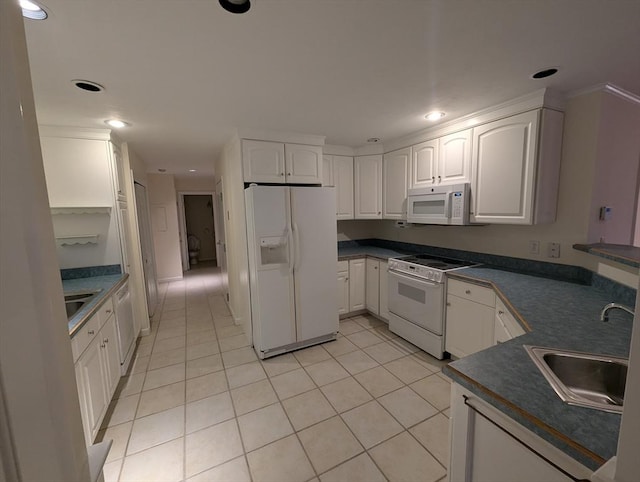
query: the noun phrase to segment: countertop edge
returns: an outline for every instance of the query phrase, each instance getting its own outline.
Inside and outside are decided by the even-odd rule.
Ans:
[[[129,279],[129,273],[123,273],[121,278],[110,288],[97,296],[95,303],[80,319],[69,332],[70,338],[73,338],[75,335],[100,308],[106,301],[111,296]]]
[[[525,410],[519,407],[503,397],[490,390],[485,386],[459,371],[456,368],[446,365],[444,372],[450,379],[457,383],[461,381],[476,388],[486,396],[492,399],[498,404],[516,413],[526,420],[555,438],[578,452],[600,466],[606,462],[606,460],[568,437],[542,421]],[[510,418],[513,419],[512,417],[499,407],[495,407]],[[514,419],[515,422],[520,423],[519,421]]]

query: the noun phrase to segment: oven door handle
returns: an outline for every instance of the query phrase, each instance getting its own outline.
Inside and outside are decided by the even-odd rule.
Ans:
[[[425,278],[421,278],[393,270],[389,270],[389,276],[393,276],[410,281],[414,283],[425,284],[436,287],[442,284],[437,282],[432,281]]]

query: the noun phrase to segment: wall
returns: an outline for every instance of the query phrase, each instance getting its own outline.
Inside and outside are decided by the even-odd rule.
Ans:
[[[213,192],[215,189],[215,176],[200,176],[196,177],[190,176],[175,176],[175,187],[178,192]]]
[[[159,282],[182,279],[182,270],[178,224],[177,199],[173,175],[159,174],[148,174],[148,191],[156,264],[157,277]]]
[[[0,8],[0,82],[3,91],[0,97],[0,232],[2,236],[0,247],[0,304],[1,308],[0,337],[0,480],[15,481],[85,481],[89,480],[89,467],[81,420],[79,403],[59,269],[57,261],[30,76],[23,20],[18,2],[1,1]]]
[[[213,219],[213,195],[185,195],[184,200],[187,234],[196,236],[200,242],[200,247],[199,260],[215,260],[216,255],[215,250],[214,217]]]
[[[640,161],[640,104],[625,99],[611,93],[603,92],[601,96],[600,121],[597,135],[598,142],[596,158],[596,168],[591,203],[590,222],[588,238],[589,243],[602,242],[633,245],[638,175],[638,168]],[[613,210],[611,220],[599,221],[599,211],[601,206],[609,206]]]

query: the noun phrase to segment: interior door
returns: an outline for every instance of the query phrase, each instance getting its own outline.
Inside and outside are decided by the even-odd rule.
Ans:
[[[143,269],[147,299],[149,317],[153,316],[158,300],[158,292],[157,279],[151,233],[150,219],[147,199],[146,188],[142,185],[135,182],[134,186],[136,206],[138,215],[138,225],[140,238]]]
[[[224,222],[225,214],[223,196],[223,184],[221,179],[216,185],[215,204],[216,214],[214,214],[214,223],[216,243],[216,256],[220,270],[222,289],[226,300],[229,301],[228,278],[226,248],[226,243],[225,226]]]
[[[294,270],[297,335],[298,342],[337,332],[338,328],[338,301],[336,289],[337,245],[337,231],[335,211],[335,197],[334,188],[306,187],[292,187],[291,192],[291,210],[294,245]]]

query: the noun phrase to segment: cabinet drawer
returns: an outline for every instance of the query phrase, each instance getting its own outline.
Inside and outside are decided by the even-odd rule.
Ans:
[[[498,298],[496,298],[496,323],[500,325],[509,336],[509,339],[519,336],[525,333],[525,331],[520,324],[511,313],[503,302]]]
[[[100,328],[114,312],[113,302],[112,297],[109,297],[104,303],[98,310],[97,314],[95,316],[99,316]]]
[[[97,313],[89,319],[79,331],[75,334],[71,340],[73,359],[75,363],[89,344],[95,337],[99,331],[102,323],[100,319],[100,314]]]
[[[344,260],[346,261],[338,261],[337,266],[338,270],[337,268],[338,273],[343,272],[348,272],[349,270],[349,264],[348,260]]]
[[[493,290],[489,288],[479,286],[474,284],[462,282],[454,279],[448,279],[448,285],[447,292],[462,298],[491,307],[495,307],[495,294]]]

